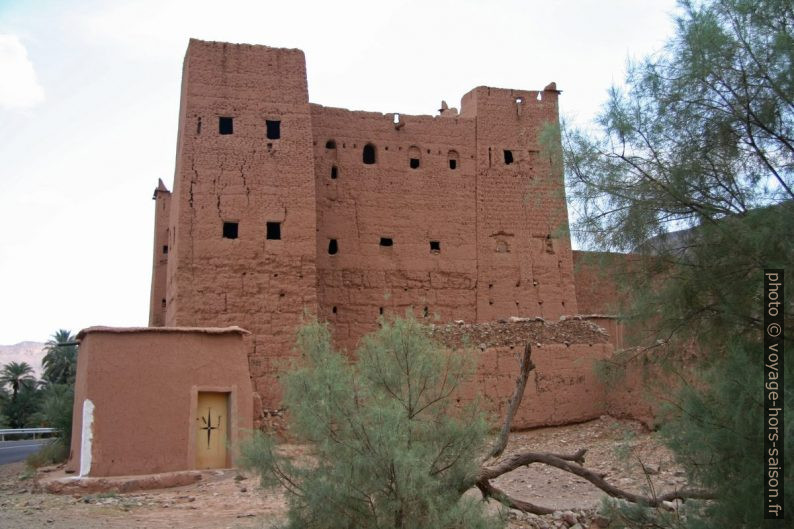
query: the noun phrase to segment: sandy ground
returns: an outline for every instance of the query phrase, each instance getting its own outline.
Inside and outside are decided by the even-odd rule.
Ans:
[[[262,529],[272,527],[282,520],[287,505],[282,494],[275,490],[259,489],[257,479],[228,470],[207,473],[202,482],[179,488],[120,494],[60,495],[37,492],[34,478],[26,476],[24,463],[0,466],[0,528],[29,529],[43,528],[80,529],[116,528],[135,529],[187,528],[206,529]],[[659,444],[654,435],[644,430],[639,424],[604,417],[584,424],[542,429],[512,434],[507,453],[522,448],[535,450],[571,453],[582,447],[589,448],[585,466],[608,474],[606,479],[626,490],[647,491],[647,479],[638,464],[639,460],[659,473],[649,476],[658,492],[684,485],[683,473],[673,464],[672,455]],[[510,494],[539,504],[561,509],[591,509],[598,506],[602,492],[576,476],[539,464],[501,477],[495,483]],[[510,516],[510,529],[534,526],[521,517]],[[567,527],[561,522],[549,518],[550,525]]]

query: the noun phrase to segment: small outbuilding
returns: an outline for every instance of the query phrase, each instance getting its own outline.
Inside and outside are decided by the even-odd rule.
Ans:
[[[92,327],[79,332],[80,346],[76,378],[71,456],[66,469],[82,476],[98,477],[147,474],[187,470],[231,467],[244,433],[252,428],[253,406],[252,388],[244,339],[248,332],[238,327],[216,328],[161,327],[144,328]]]

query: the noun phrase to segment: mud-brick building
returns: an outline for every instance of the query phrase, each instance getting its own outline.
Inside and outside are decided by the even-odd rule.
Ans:
[[[338,346],[352,350],[360,337],[376,328],[380,315],[402,314],[408,309],[438,326],[438,337],[454,348],[462,333],[480,336],[476,353],[481,369],[471,391],[480,391],[498,407],[511,388],[517,364],[511,352],[532,338],[538,345],[534,390],[543,409],[525,405],[516,422],[520,426],[570,422],[599,415],[613,404],[592,374],[592,360],[609,356],[620,337],[612,320],[591,321],[571,318],[551,326],[545,323],[576,316],[583,302],[591,313],[604,305],[597,294],[578,301],[574,259],[570,244],[562,168],[540,141],[545,127],[558,124],[558,90],[553,82],[540,91],[478,87],[463,95],[459,110],[443,103],[436,116],[354,111],[310,103],[304,54],[299,50],[190,40],[184,63],[175,172],[171,192],[161,181],[155,192],[155,230],[149,329],[118,331],[88,329],[85,335],[97,352],[80,357],[82,371],[115,356],[101,352],[117,343],[129,354],[138,346],[148,370],[190,343],[188,336],[201,332],[201,354],[211,358],[214,341],[243,350],[253,391],[253,420],[279,405],[279,371],[292,353],[295,329],[306,310],[331,323]],[[180,374],[183,411],[169,414],[171,422],[185,414],[185,431],[208,422],[200,413],[201,388],[214,386],[204,372]],[[222,360],[214,368],[227,387],[239,387],[239,373],[227,377]],[[179,457],[189,469],[199,449],[178,449]],[[204,438],[188,433],[172,436],[175,445]],[[582,277],[589,293],[600,293],[590,272]],[[84,418],[79,393],[74,415]],[[101,396],[92,400],[98,418]],[[233,410],[224,416],[242,416],[243,411]]]

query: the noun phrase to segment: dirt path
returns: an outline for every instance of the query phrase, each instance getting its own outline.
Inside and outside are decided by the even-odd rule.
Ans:
[[[266,529],[283,520],[286,504],[283,495],[274,490],[261,490],[255,478],[243,476],[233,470],[211,472],[199,483],[179,488],[123,494],[57,495],[35,492],[33,478],[24,479],[24,463],[0,466],[0,528],[29,529],[46,528],[69,529],[153,529],[176,528],[217,529]],[[540,429],[511,435],[509,450],[525,447],[540,451],[573,452],[582,447],[589,448],[586,466],[608,474],[607,479],[627,490],[642,491],[647,485],[636,458],[660,472],[652,477],[657,491],[683,486],[682,472],[673,464],[672,455],[636,423],[605,418],[577,425]],[[535,464],[499,478],[497,484],[511,494],[547,506],[564,509],[589,509],[597,506],[603,493],[583,480],[558,470]],[[569,527],[559,517],[542,520],[513,514],[510,518],[510,529],[530,527]]]

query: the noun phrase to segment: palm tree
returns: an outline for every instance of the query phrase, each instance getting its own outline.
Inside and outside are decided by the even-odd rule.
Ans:
[[[42,360],[42,364],[44,368],[43,378],[48,382],[52,384],[70,384],[74,382],[76,373],[77,355],[77,346],[75,345],[76,337],[68,330],[60,329],[54,333],[46,343],[44,349],[46,353]]]
[[[10,362],[4,366],[0,373],[0,385],[5,386],[10,384],[12,391],[11,401],[15,402],[20,389],[24,385],[34,385],[36,380],[33,374],[34,372],[31,366],[25,362]]]

